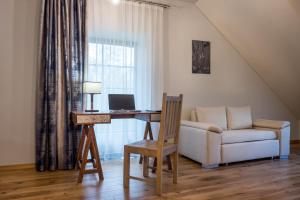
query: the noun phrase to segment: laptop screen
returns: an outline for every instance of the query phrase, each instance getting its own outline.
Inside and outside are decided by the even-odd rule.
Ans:
[[[110,94],[108,95],[109,105],[109,109],[112,110],[135,110],[135,106],[134,95],[130,94]]]

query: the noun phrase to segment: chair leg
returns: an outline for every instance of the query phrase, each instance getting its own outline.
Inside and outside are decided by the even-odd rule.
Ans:
[[[168,170],[172,170],[172,166],[171,157],[170,155],[167,155],[166,158],[168,166]]]
[[[168,164],[168,170],[172,170],[172,164],[170,155],[166,156],[167,166]],[[152,173],[155,173],[157,165],[157,158],[155,157],[153,164]]]
[[[157,157],[157,161],[156,176],[156,192],[159,196],[162,192],[162,163],[163,165],[162,161],[163,163],[162,157]]]
[[[155,173],[157,166],[157,158],[155,156],[153,164],[152,173]]]
[[[172,172],[173,170],[173,183],[176,184],[177,184],[178,170],[178,153],[177,151],[173,154],[172,158],[173,156],[173,164],[172,168],[173,166]]]
[[[123,184],[124,188],[128,188],[129,187],[129,183],[130,169],[130,153],[128,153],[125,149],[124,154],[124,166],[123,171],[124,169],[123,176]]]
[[[144,177],[148,177],[149,175],[148,162],[149,164],[149,157],[145,156],[143,158],[144,162],[143,160],[143,175]]]

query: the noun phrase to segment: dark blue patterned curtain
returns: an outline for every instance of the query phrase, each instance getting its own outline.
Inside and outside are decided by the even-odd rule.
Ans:
[[[86,0],[43,0],[41,13],[40,34],[39,69],[38,98],[38,102],[36,126],[36,166],[39,171],[62,169],[70,169],[74,168],[80,133],[80,128],[73,125],[71,121],[70,111],[82,111],[83,101],[82,85],[84,72],[86,45]]]

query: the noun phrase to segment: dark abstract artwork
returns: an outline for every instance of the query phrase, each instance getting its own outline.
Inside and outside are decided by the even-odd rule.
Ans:
[[[192,73],[209,74],[210,74],[210,42],[206,41],[201,41],[193,40],[192,43]]]

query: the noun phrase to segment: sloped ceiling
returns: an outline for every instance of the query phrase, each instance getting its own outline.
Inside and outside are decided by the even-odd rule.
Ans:
[[[300,120],[300,0],[231,0],[199,0],[196,4],[202,12],[208,19],[240,53],[267,84],[278,96],[286,105],[295,116]]]

